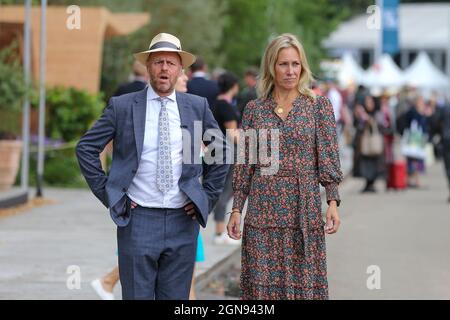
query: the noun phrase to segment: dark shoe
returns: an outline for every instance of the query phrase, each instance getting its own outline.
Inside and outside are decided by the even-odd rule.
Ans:
[[[368,185],[370,186],[367,186],[363,189],[359,192],[362,193],[375,193],[377,192],[373,185]]]

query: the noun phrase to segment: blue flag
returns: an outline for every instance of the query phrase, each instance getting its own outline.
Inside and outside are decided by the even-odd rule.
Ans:
[[[398,14],[398,0],[382,0],[382,53],[395,54],[399,51],[398,34],[398,27],[399,23]]]

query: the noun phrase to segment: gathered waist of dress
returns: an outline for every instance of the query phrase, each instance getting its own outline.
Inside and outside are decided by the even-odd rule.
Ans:
[[[317,169],[312,167],[310,168],[279,168],[278,170],[274,170],[269,167],[265,167],[257,166],[255,168],[254,174],[263,176],[267,176],[290,177],[300,177],[306,175],[315,175],[319,174]]]

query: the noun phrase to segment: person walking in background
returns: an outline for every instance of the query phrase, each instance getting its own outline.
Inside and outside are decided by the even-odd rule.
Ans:
[[[144,90],[112,98],[100,119],[94,125],[78,142],[76,152],[81,170],[92,192],[110,211],[111,217],[117,226],[119,268],[123,299],[188,299],[195,261],[199,225],[206,226],[208,216],[222,190],[229,167],[223,158],[206,165],[204,173],[193,150],[203,142],[215,149],[223,149],[223,155],[227,153],[227,146],[205,98],[177,92],[173,89],[183,69],[189,67],[195,60],[195,56],[182,50],[179,39],[167,33],[160,33],[153,38],[148,50],[134,54],[136,59],[147,66],[151,84]],[[108,177],[102,169],[99,160],[99,152],[114,138],[114,154],[111,170]],[[212,141],[202,140],[204,133],[210,128],[217,134]],[[202,122],[202,134],[194,135],[192,124],[196,121]],[[183,128],[189,132],[190,144],[183,144]],[[185,146],[190,148],[190,160],[183,157]]]
[[[228,135],[230,139],[229,143],[237,144],[238,140],[238,116],[236,110],[231,104],[234,98],[239,92],[238,78],[233,74],[229,72],[226,72],[218,77],[219,94],[216,101],[212,107],[212,111],[215,118],[218,123],[220,128],[224,135]],[[223,191],[214,209],[215,235],[213,239],[213,243],[219,245],[224,244],[239,245],[240,241],[232,239],[225,234],[225,216],[228,204],[232,197],[232,183],[233,167],[230,166]]]
[[[191,72],[191,78],[187,84],[188,93],[200,96],[206,98],[210,107],[213,105],[217,97],[219,90],[216,82],[208,79],[207,76],[207,66],[202,58],[198,57],[196,61],[190,68]]]
[[[134,60],[132,68],[132,75],[130,81],[119,86],[115,92],[114,92],[113,96],[117,96],[142,90],[148,85],[148,80],[149,80],[147,71],[145,65],[136,60]]]
[[[265,51],[262,59],[258,92],[259,98],[248,103],[244,111],[242,125],[243,130],[279,129],[279,147],[278,170],[269,167],[264,156],[257,157],[255,165],[249,162],[250,153],[254,155],[271,146],[272,132],[267,139],[267,146],[251,144],[257,150],[249,150],[249,143],[239,150],[239,156],[246,160],[244,164],[235,164],[233,179],[234,198],[232,211],[227,227],[230,238],[241,239],[241,213],[247,198],[248,202],[242,238],[241,299],[328,299],[328,290],[325,239],[325,233],[332,234],[338,231],[340,220],[337,208],[340,204],[338,186],[343,178],[340,166],[336,124],[332,105],[326,97],[316,96],[310,88],[312,76],[303,47],[293,34],[282,34],[271,41]],[[319,183],[325,187],[328,207],[326,211],[326,225],[321,216],[321,203]]]
[[[404,140],[407,147],[402,150],[407,159],[408,177],[408,187],[413,188],[418,188],[421,186],[420,181],[419,174],[425,172],[425,144],[427,140],[428,132],[429,128],[425,114],[424,116],[425,108],[425,101],[421,95],[417,95],[414,100],[414,104],[405,115],[405,121]]]
[[[90,283],[92,287],[99,297],[103,300],[116,300],[113,293],[114,289],[120,278],[118,265],[108,273],[102,277],[94,280]]]
[[[358,130],[359,127],[361,111],[364,110],[365,98],[368,94],[367,90],[364,86],[360,85],[355,93],[354,101],[351,107],[352,111],[353,119],[353,127],[355,132],[353,136],[352,146],[353,148],[353,159],[352,176],[356,178],[361,177],[360,166],[360,158],[361,160],[360,148],[361,130]]]
[[[326,82],[326,95],[332,104],[335,117],[336,125],[337,123],[337,129],[338,135],[339,137],[341,133],[344,125],[342,114],[343,113],[344,103],[343,98],[341,93],[338,89],[336,84],[333,80],[329,79]]]
[[[380,131],[383,136],[383,156],[382,167],[385,175],[386,189],[389,189],[391,176],[390,178],[391,167],[394,165],[394,138],[395,128],[394,124],[395,122],[391,108],[389,102],[391,97],[387,91],[384,91],[380,99],[380,109],[378,122]]]
[[[364,101],[364,105],[357,105],[355,108],[355,113],[357,142],[356,151],[359,156],[359,173],[366,181],[365,187],[361,191],[362,193],[371,192],[377,192],[374,185],[380,171],[380,164],[383,153],[383,143],[381,135],[379,131],[380,126],[380,113],[376,110],[374,98],[370,95],[366,95]],[[376,134],[378,138],[378,143],[375,149],[371,148],[371,141]]]
[[[450,203],[450,103],[444,106],[437,109],[437,126],[436,131],[438,131],[441,136],[442,146],[442,154],[444,161],[444,167],[448,183],[449,190],[449,194],[448,203]]]
[[[238,96],[237,102],[239,122],[240,124],[243,112],[243,111],[248,102],[257,98],[256,86],[257,82],[258,73],[258,69],[254,67],[249,67],[246,71],[244,75],[245,88],[242,91]]]
[[[200,232],[198,236],[196,255],[195,260],[197,266],[197,263],[200,263],[205,261],[205,254],[203,242],[202,237]],[[196,284],[195,279],[195,266],[192,278],[190,291],[189,294],[189,300],[197,300],[196,290],[195,288]]]

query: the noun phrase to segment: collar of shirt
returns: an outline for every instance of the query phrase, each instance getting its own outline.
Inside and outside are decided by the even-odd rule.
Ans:
[[[148,81],[147,81],[146,77],[140,76],[134,76],[132,79],[132,81],[139,81],[147,84]]]
[[[192,74],[192,78],[200,77],[203,78],[208,78],[207,73],[203,71],[197,71],[193,73]]]
[[[147,101],[151,100],[155,100],[159,98],[160,97],[154,90],[151,85],[148,86],[147,95]],[[165,97],[171,100],[171,101],[176,103],[177,102],[176,97],[176,93],[174,89],[171,94],[168,96]]]

